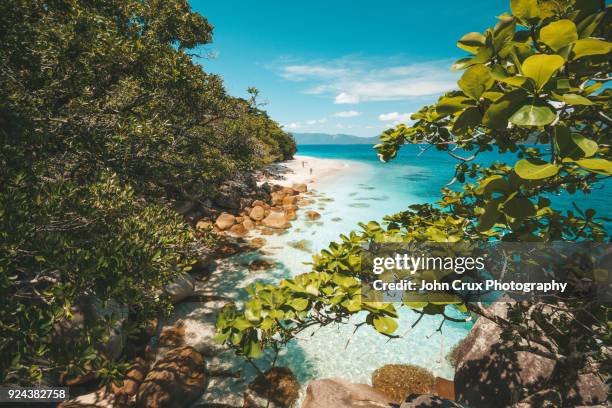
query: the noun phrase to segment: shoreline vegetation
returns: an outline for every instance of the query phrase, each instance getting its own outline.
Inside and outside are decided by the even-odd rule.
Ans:
[[[461,188],[442,188],[438,202],[417,204],[380,222],[366,220],[315,255],[306,273],[255,281],[245,289],[242,277],[274,269],[272,238],[289,233],[296,218],[322,223],[319,203],[332,200],[316,190],[342,176],[369,169],[367,163],[296,155],[296,141],[260,107],[256,88],[250,88],[248,99],[228,96],[221,79],[193,61],[193,50],[212,41],[213,26],[184,1],[60,2],[10,0],[0,4],[0,101],[0,384],[6,387],[70,387],[71,400],[58,405],[62,408],[151,408],[174,407],[211,408],[377,408],[603,406],[610,402],[610,307],[575,297],[548,304],[518,302],[507,296],[491,306],[469,301],[451,290],[452,302],[406,302],[397,304],[418,316],[411,330],[425,317],[436,316],[442,325],[474,322],[469,334],[445,357],[454,367],[454,380],[435,376],[425,368],[393,363],[373,368],[371,384],[355,384],[341,378],[318,378],[301,385],[295,372],[277,364],[296,338],[310,330],[353,322],[391,340],[399,337],[397,305],[361,301],[361,257],[364,245],[372,242],[541,241],[610,241],[599,214],[582,202],[573,212],[556,210],[544,194],[591,192],[591,187],[612,173],[610,158],[611,89],[601,86],[610,76],[609,7],[603,2],[511,0],[511,13],[499,16],[495,26],[482,33],[468,33],[457,45],[469,54],[452,66],[464,71],[456,89],[413,115],[412,126],[400,125],[383,133],[373,153],[386,161],[394,159],[403,144],[426,143],[456,159],[454,180]],[[472,162],[479,153],[493,149],[509,154],[510,164],[495,163],[487,167]],[[594,272],[582,263],[570,265],[574,284],[594,281]],[[307,242],[294,242],[294,249],[310,252]]]

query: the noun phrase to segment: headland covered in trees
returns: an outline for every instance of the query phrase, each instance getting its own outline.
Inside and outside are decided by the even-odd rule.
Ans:
[[[199,47],[212,41],[213,26],[184,0],[87,2],[13,0],[0,4],[0,122],[2,171],[0,175],[0,381],[1,387],[68,387],[71,400],[62,407],[398,407],[480,407],[603,406],[610,401],[610,311],[608,305],[578,294],[610,276],[608,258],[589,253],[569,257],[564,270],[555,270],[528,257],[523,259],[567,284],[571,295],[546,302],[517,301],[509,290],[492,304],[476,302],[451,287],[442,303],[426,297],[393,303],[363,300],[360,290],[369,277],[362,268],[366,250],[382,243],[464,242],[547,243],[597,242],[609,246],[610,117],[610,7],[600,1],[513,0],[487,31],[466,33],[456,44],[467,54],[451,67],[462,73],[455,89],[413,115],[411,125],[399,124],[381,134],[378,145],[299,146],[258,104],[258,90],[250,87],[248,100],[229,96],[220,77],[193,61]],[[424,269],[412,279],[419,284],[457,277]]]

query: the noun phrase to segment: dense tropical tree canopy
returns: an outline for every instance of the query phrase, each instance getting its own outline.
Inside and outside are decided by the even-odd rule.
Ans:
[[[207,244],[209,236],[198,236],[170,206],[176,200],[202,201],[213,194],[220,183],[237,172],[249,171],[271,161],[292,157],[296,147],[292,139],[252,101],[227,96],[221,78],[207,73],[191,59],[199,46],[211,42],[213,27],[204,17],[191,11],[187,0],[90,0],[9,0],[0,3],[0,243],[0,383],[11,381],[30,382],[89,365],[101,376],[113,376],[121,366],[111,362],[99,347],[107,341],[118,316],[108,313],[99,321],[87,321],[79,333],[61,334],[61,322],[71,321],[73,306],[86,298],[94,298],[102,311],[110,300],[126,307],[133,330],[168,306],[159,292],[165,283],[189,267],[199,248]]]
[[[388,217],[384,225],[374,222],[363,224],[360,232],[353,232],[314,257],[313,271],[273,285],[257,284],[250,289],[250,297],[243,310],[228,306],[218,319],[218,338],[249,358],[259,357],[263,349],[286,343],[307,327],[345,322],[348,316],[361,312],[367,323],[383,335],[396,336],[397,304],[361,301],[361,284],[366,277],[360,268],[365,242],[470,242],[499,241],[522,242],[583,241],[609,242],[609,235],[604,226],[605,218],[588,207],[588,200],[580,200],[571,210],[555,208],[550,198],[558,194],[593,193],[593,187],[612,174],[610,126],[612,122],[611,89],[605,85],[610,78],[610,8],[602,1],[582,1],[510,0],[511,13],[498,16],[496,25],[483,33],[471,32],[462,37],[456,44],[469,54],[455,63],[452,68],[463,71],[457,90],[444,95],[434,104],[423,108],[412,117],[416,122],[412,126],[400,125],[383,133],[375,150],[383,161],[392,160],[405,143],[419,143],[447,152],[458,160],[452,185],[442,188],[440,200],[435,203],[411,206],[409,210]],[[526,303],[515,304],[508,320],[495,318],[478,304],[466,302],[453,292],[452,306],[433,302],[403,302],[420,315],[442,315],[445,320],[457,319],[448,310],[453,307],[467,318],[471,315],[487,316],[503,326],[505,335],[516,342],[517,349],[538,349],[543,354],[567,365],[566,373],[573,373],[594,361],[608,371],[610,360],[605,348],[610,347],[609,310],[606,306],[584,300],[568,301],[562,305],[562,311]],[[508,154],[502,156],[511,162],[482,166],[476,159],[481,152],[493,150]],[[555,340],[543,343],[544,336]]]

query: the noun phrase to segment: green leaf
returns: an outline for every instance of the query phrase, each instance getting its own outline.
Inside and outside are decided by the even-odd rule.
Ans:
[[[493,175],[480,181],[478,186],[475,190],[476,194],[481,195],[486,194],[490,194],[494,192],[506,192],[510,191],[510,186],[508,182],[504,179],[502,175]]]
[[[556,164],[546,162],[539,159],[522,159],[515,164],[514,169],[517,175],[523,179],[530,180],[537,180],[551,177],[555,175],[559,172],[560,166]]]
[[[442,97],[436,105],[436,110],[440,115],[445,116],[462,110],[467,107],[471,106],[472,102],[467,98],[460,96],[455,97]]]
[[[584,153],[584,157],[590,157],[594,155],[598,150],[598,143],[577,133],[571,134],[571,138],[575,145],[579,147]]]
[[[573,58],[577,59],[581,58],[585,56],[600,55],[604,55],[610,53],[612,50],[612,43],[603,40],[587,38],[588,39],[582,39],[575,41],[574,46],[572,50]]]
[[[464,35],[457,43],[457,47],[469,52],[476,54],[479,48],[485,44],[485,37],[481,33],[475,32],[471,32]]]
[[[491,76],[489,68],[480,64],[471,67],[465,71],[458,83],[459,86],[466,95],[475,100],[478,100],[483,93],[492,86],[494,81]]]
[[[522,63],[521,68],[523,75],[533,80],[536,86],[536,90],[541,90],[555,72],[564,65],[565,61],[560,55],[553,55],[537,54],[529,57]]]
[[[421,309],[427,306],[428,304],[428,302],[404,302],[405,305],[411,308],[416,309]]]
[[[575,163],[579,165],[579,166],[592,172],[608,175],[612,175],[612,162],[605,159],[592,158],[588,159],[577,160]]]
[[[549,106],[545,105],[526,104],[517,110],[509,119],[510,122],[518,126],[544,126],[550,124],[556,119],[556,115]]]
[[[254,359],[260,357],[263,353],[260,345],[258,341],[254,340],[252,340],[246,345],[245,346],[245,352],[246,356],[252,359]]]
[[[523,219],[533,215],[537,212],[533,204],[529,199],[522,197],[515,197],[504,203],[503,211],[508,215],[513,218],[519,219]]]
[[[308,299],[302,298],[295,298],[288,302],[290,306],[294,309],[298,311],[302,311],[306,309],[309,303]]]
[[[569,105],[594,105],[595,103],[583,96],[576,94],[568,94],[560,95],[553,92],[553,96],[558,100],[564,102]]]
[[[476,229],[481,232],[484,232],[489,230],[494,226],[501,215],[499,209],[500,199],[493,199],[488,201],[484,208],[484,213],[480,215]]]
[[[242,331],[249,328],[253,327],[253,324],[246,319],[244,318],[238,318],[233,322],[232,326],[238,330]]]
[[[383,334],[390,335],[394,333],[398,326],[397,322],[393,318],[384,316],[378,316],[373,319],[373,325],[377,331]]]
[[[540,40],[550,47],[553,51],[557,51],[562,48],[570,44],[578,39],[578,35],[576,25],[571,20],[563,19],[551,23],[547,25],[540,30]]]
[[[586,17],[579,23],[577,27],[579,34],[580,38],[590,37],[595,30],[599,25],[603,19],[605,13],[603,11],[597,14],[592,14]]]
[[[492,129],[506,129],[508,124],[508,120],[525,101],[527,99],[527,95],[525,91],[521,89],[517,89],[505,95],[494,102],[487,110],[483,118],[483,124]]]
[[[482,121],[482,116],[479,109],[476,107],[471,107],[464,110],[457,118],[453,126],[453,133],[463,133],[479,125]]]
[[[530,20],[538,18],[540,15],[540,10],[538,6],[537,0],[510,0],[510,7],[513,15],[521,19]]]

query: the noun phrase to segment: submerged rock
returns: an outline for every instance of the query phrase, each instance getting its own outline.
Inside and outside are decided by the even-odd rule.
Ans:
[[[250,383],[247,391],[244,396],[244,408],[289,408],[297,400],[299,393],[300,385],[295,376],[290,369],[283,367],[275,367],[262,374],[258,375],[253,382]]]
[[[306,216],[311,220],[316,220],[320,218],[321,216],[318,212],[311,210],[310,210],[306,212]]]
[[[288,245],[293,248],[300,250],[304,252],[311,253],[312,251],[312,246],[311,248],[312,243],[308,240],[302,239],[303,240],[289,242]]]
[[[184,346],[172,350],[158,360],[146,376],[138,391],[136,403],[136,408],[168,408],[188,406],[199,398],[205,390],[206,378],[204,360],[201,354],[192,347]]]
[[[275,262],[262,259],[257,259],[252,261],[248,264],[248,268],[250,272],[269,270],[276,268],[277,264]]]
[[[354,384],[339,378],[312,380],[308,385],[305,398],[302,404],[301,408],[390,408],[390,405],[393,401],[367,384]]]
[[[365,203],[352,203],[348,206],[355,208],[366,208],[370,207],[370,205]]]
[[[394,364],[388,364],[374,371],[372,375],[372,384],[375,389],[383,393],[392,399],[397,403],[401,403],[404,397],[411,394],[426,394],[432,392],[434,384],[434,376],[426,369],[410,365]]]

